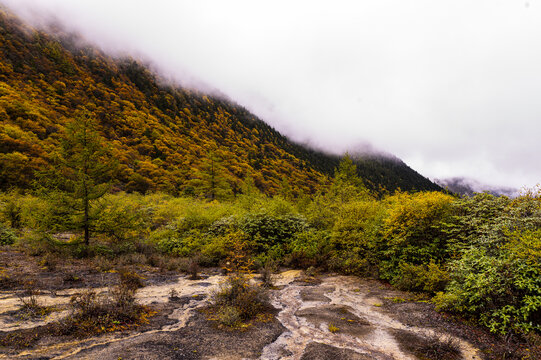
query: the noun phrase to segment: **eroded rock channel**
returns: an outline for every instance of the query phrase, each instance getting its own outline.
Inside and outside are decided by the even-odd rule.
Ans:
[[[306,277],[301,271],[292,270],[275,275],[276,289],[270,291],[272,304],[277,309],[274,320],[257,322],[243,331],[219,329],[198,310],[208,304],[209,296],[225,278],[220,275],[212,275],[199,280],[190,280],[184,275],[164,284],[150,285],[136,292],[139,303],[157,308],[158,312],[147,325],[137,329],[80,340],[52,338],[45,337],[29,349],[2,348],[0,358],[9,359],[263,359],[353,359],[430,359],[433,351],[441,359],[480,359],[480,352],[464,339],[446,332],[444,325],[422,324],[423,308],[412,306],[408,308],[395,304],[392,300],[405,295],[378,283],[353,277],[330,275],[321,276],[316,279]],[[36,328],[66,316],[65,308],[71,295],[84,290],[75,288],[59,291],[54,294],[41,293],[37,301],[56,307],[57,311],[40,320],[19,320],[12,316],[18,305],[18,297],[7,291],[0,293],[0,330],[7,332]],[[106,291],[105,287],[96,291]]]

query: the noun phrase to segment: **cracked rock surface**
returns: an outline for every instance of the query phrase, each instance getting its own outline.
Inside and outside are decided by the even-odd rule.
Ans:
[[[452,359],[481,359],[478,349],[463,338],[446,332],[445,327],[422,321],[425,311],[435,311],[422,304],[410,303],[408,309],[402,304],[394,304],[390,299],[405,295],[375,281],[364,280],[350,276],[326,275],[313,279],[297,269],[274,275],[275,289],[270,291],[271,303],[276,308],[274,320],[257,322],[243,331],[220,328],[198,310],[208,305],[210,296],[226,278],[222,275],[210,274],[199,280],[190,280],[185,276],[175,276],[169,281],[149,285],[137,291],[138,303],[154,307],[158,311],[149,324],[137,329],[79,340],[45,337],[29,349],[0,349],[0,359],[157,359],[274,359],[297,360],[342,359],[409,359],[430,358],[430,351],[448,351],[446,345],[452,343],[456,351],[450,351],[445,358]],[[41,293],[38,300],[59,309],[46,318],[38,320],[14,320],[12,313],[18,307],[16,294],[4,290],[0,295],[0,326],[3,331],[37,328],[62,317],[70,295],[82,292],[84,288],[69,288],[52,294]],[[98,292],[107,290],[103,288],[95,288]]]

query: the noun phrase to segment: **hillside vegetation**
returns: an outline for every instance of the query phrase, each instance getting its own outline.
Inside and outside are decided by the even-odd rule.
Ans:
[[[91,47],[74,45],[81,41],[65,35],[56,38],[24,26],[18,20],[0,11],[0,117],[3,125],[0,131],[0,187],[5,190],[13,186],[25,188],[31,187],[35,171],[42,170],[51,164],[51,156],[58,148],[60,136],[67,123],[76,117],[76,112],[84,108],[96,119],[100,133],[105,137],[119,163],[116,179],[118,188],[130,192],[163,191],[173,194],[202,195],[201,182],[211,169],[222,179],[226,195],[239,193],[244,182],[249,177],[260,190],[268,194],[276,194],[284,185],[284,178],[295,194],[314,193],[327,183],[340,159],[293,143],[243,108],[228,101],[195,91],[161,84],[149,70],[132,59],[113,59]],[[359,174],[370,189],[377,190],[439,190],[438,186],[421,176],[397,159],[362,157],[357,160]]]

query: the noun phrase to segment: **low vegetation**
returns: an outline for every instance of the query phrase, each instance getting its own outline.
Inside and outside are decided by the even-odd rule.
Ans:
[[[20,330],[8,332],[0,332],[0,346],[19,348],[30,347],[45,336],[65,336],[77,338],[86,338],[104,333],[125,330],[147,323],[149,318],[156,313],[150,307],[139,305],[136,300],[135,295],[138,288],[142,286],[141,277],[134,273],[123,269],[119,273],[119,281],[117,285],[110,287],[107,292],[100,294],[91,289],[72,296],[69,304],[70,314],[60,320],[37,328]],[[38,298],[38,290],[27,289],[19,297],[21,306],[16,315],[22,320],[43,318],[52,312],[62,310],[41,304]]]
[[[97,269],[107,271],[118,267],[146,264],[169,270],[182,270],[197,278],[200,266],[222,266],[231,276],[213,299],[220,324],[234,327],[250,321],[267,307],[265,288],[272,287],[272,274],[278,266],[301,268],[311,271],[334,271],[384,280],[401,289],[431,296],[439,309],[476,321],[503,336],[518,339],[537,338],[541,332],[541,196],[539,189],[528,191],[515,199],[484,194],[461,198],[439,192],[394,193],[377,200],[356,178],[354,165],[347,161],[337,172],[331,186],[313,197],[286,198],[281,196],[268,197],[254,189],[227,201],[176,197],[164,194],[108,193],[98,200],[100,210],[93,219],[90,242],[85,244],[84,231],[65,228],[46,198],[30,193],[7,192],[0,194],[0,217],[3,234],[7,234],[5,243],[41,258],[43,268],[53,270],[57,256],[92,259]],[[144,316],[144,310],[136,307],[109,323],[130,324]],[[112,306],[110,302],[91,308],[99,319],[101,309]],[[143,279],[124,275],[135,289]],[[250,274],[259,269],[263,286],[257,284]],[[74,302],[83,306],[92,296]],[[3,283],[9,282],[4,274]]]
[[[56,330],[56,334],[78,337],[85,337],[102,333],[123,330],[148,322],[148,317],[154,314],[151,309],[136,303],[135,296],[135,291],[138,285],[133,283],[131,279],[127,281],[123,281],[118,285],[110,289],[108,296],[98,296],[95,291],[90,290],[74,296],[70,300],[72,310],[72,314],[57,325]]]
[[[246,241],[246,237],[231,237],[229,245],[230,252],[224,268],[229,274],[226,281],[220,287],[212,296],[211,312],[216,314],[215,319],[222,325],[230,327],[246,327],[249,322],[270,311],[269,295],[265,287],[265,282],[261,283],[257,283],[253,282],[252,270],[253,264]]]
[[[55,310],[53,307],[42,305],[38,300],[39,291],[29,288],[22,293],[18,295],[21,305],[21,306],[17,312],[17,317],[23,320],[26,319],[33,319],[42,318],[46,316]]]

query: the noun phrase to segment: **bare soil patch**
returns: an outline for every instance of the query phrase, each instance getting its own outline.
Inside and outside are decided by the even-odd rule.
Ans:
[[[340,359],[357,360],[370,360],[374,357],[364,354],[360,354],[352,350],[348,349],[344,349],[316,342],[311,342],[313,343],[308,344],[300,360],[336,360]]]
[[[366,336],[372,329],[369,322],[353,314],[350,307],[337,305],[325,305],[298,310],[294,315],[305,318],[316,327],[327,326],[330,332],[339,332],[358,337]]]

